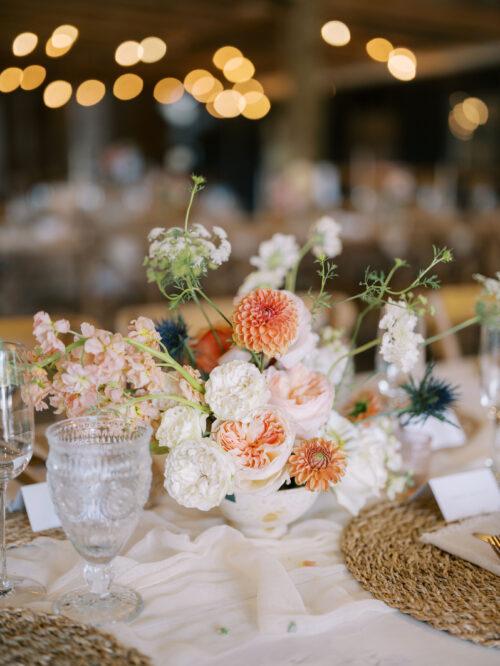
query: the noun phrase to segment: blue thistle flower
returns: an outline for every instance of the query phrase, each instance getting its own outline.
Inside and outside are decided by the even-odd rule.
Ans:
[[[448,382],[433,375],[434,364],[429,364],[426,369],[424,376],[420,383],[415,382],[413,378],[406,384],[401,387],[409,397],[409,404],[398,412],[402,418],[403,425],[407,424],[411,421],[424,421],[430,417],[434,417],[441,421],[446,421],[446,412],[458,398],[458,388],[452,385]]]
[[[187,325],[180,315],[175,319],[165,319],[156,323],[155,327],[161,338],[161,344],[166,348],[169,353],[177,362],[182,363],[185,350],[185,346],[188,340]]]

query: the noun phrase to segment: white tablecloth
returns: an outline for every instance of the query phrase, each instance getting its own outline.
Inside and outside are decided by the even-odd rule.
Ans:
[[[499,654],[496,650],[479,647],[433,629],[384,605],[363,591],[344,566],[339,549],[339,534],[350,516],[335,505],[333,497],[322,495],[308,516],[279,540],[248,539],[225,524],[216,510],[206,514],[181,508],[167,498],[159,508],[145,513],[132,539],[114,563],[117,581],[140,591],[146,605],[142,614],[130,624],[105,627],[123,641],[150,655],[157,666],[202,666],[212,664],[232,666],[289,664],[370,666],[443,665],[498,664]],[[40,537],[31,545],[8,552],[11,573],[30,575],[47,586],[50,600],[82,583],[82,563],[70,543]],[[486,425],[472,442],[459,449],[437,452],[432,459],[434,475],[481,464],[487,453],[489,435]],[[474,363],[440,366],[443,373],[462,386],[463,410],[484,419],[479,403],[479,392]],[[51,603],[41,602],[36,608],[49,610]]]

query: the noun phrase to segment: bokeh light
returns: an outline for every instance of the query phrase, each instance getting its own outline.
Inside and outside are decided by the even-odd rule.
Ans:
[[[366,46],[366,50],[369,56],[374,60],[378,62],[387,62],[390,54],[394,49],[393,45],[387,39],[378,37],[371,40],[367,42]]]
[[[464,113],[464,109],[463,104],[459,103],[453,107],[451,114],[454,120],[459,127],[465,132],[473,132],[477,128],[478,124],[478,118],[476,121],[472,120]]]
[[[118,64],[125,67],[132,66],[138,63],[144,55],[142,46],[137,41],[129,40],[120,44],[115,51],[115,59]]]
[[[243,96],[238,92],[234,90],[224,90],[216,96],[213,103],[215,111],[225,118],[231,118],[240,115],[246,107],[246,102]]]
[[[192,96],[198,101],[204,103],[211,103],[219,93],[223,91],[224,87],[221,81],[213,77],[210,80],[204,77],[197,80],[192,88]]]
[[[175,78],[167,77],[168,78],[161,79],[155,86],[153,93],[154,98],[161,104],[172,104],[181,99],[184,93],[184,87],[181,81]]]
[[[255,72],[255,68],[252,62],[246,58],[238,56],[227,61],[223,69],[223,73],[227,80],[233,83],[239,83],[247,81],[252,78]]]
[[[72,46],[72,43],[63,48],[56,48],[52,41],[52,37],[47,40],[45,48],[46,55],[50,57],[55,58],[61,57],[68,53]]]
[[[8,93],[14,91],[20,86],[22,78],[23,72],[20,68],[16,67],[9,67],[2,71],[0,75],[0,92]]]
[[[51,39],[52,44],[55,49],[64,49],[72,46],[78,37],[79,33],[78,29],[72,25],[65,24],[58,27],[53,31]]]
[[[341,47],[345,45],[349,42],[351,37],[349,27],[344,23],[337,20],[333,20],[324,24],[321,29],[321,35],[325,42],[333,46]]]
[[[70,100],[72,93],[72,87],[69,82],[62,80],[57,80],[48,84],[44,91],[43,96],[44,103],[50,108],[58,108],[63,106]]]
[[[89,79],[80,84],[76,92],[76,99],[79,104],[83,106],[93,106],[102,100],[105,94],[105,84],[99,80],[93,79]]]
[[[414,53],[408,49],[404,48],[395,48],[389,55],[387,66],[390,73],[396,78],[403,81],[409,81],[415,78],[416,74],[416,57]]]
[[[198,80],[206,78],[213,78],[212,74],[208,70],[200,69],[195,69],[188,73],[184,79],[184,86],[186,90],[190,93],[192,93],[193,87]]]
[[[233,46],[223,46],[214,53],[213,60],[214,65],[219,69],[223,70],[227,62],[233,58],[239,57],[243,56],[242,52],[237,48]]]
[[[463,141],[471,140],[474,131],[466,130],[457,122],[454,112],[450,111],[448,119],[449,127],[452,134],[457,138]]]
[[[462,102],[464,114],[468,117],[473,115],[474,118],[477,118],[477,123],[481,125],[485,124],[488,120],[489,114],[487,105],[480,99],[476,97],[468,97]]]
[[[254,79],[249,80],[241,83],[237,83],[233,86],[233,90],[235,90],[244,96],[247,104],[253,104],[259,101],[263,95],[264,91],[262,84],[258,81]]]
[[[121,100],[129,100],[138,96],[142,91],[144,85],[142,78],[135,74],[131,73],[127,73],[118,77],[114,83],[113,92],[116,97]]]
[[[24,69],[23,74],[22,72],[21,88],[28,91],[35,89],[42,84],[46,77],[46,70],[43,66],[37,65],[30,65]]]
[[[31,32],[25,32],[16,36],[12,44],[12,51],[14,55],[20,57],[25,56],[31,53],[36,47],[38,42],[38,38],[36,34]]]
[[[242,112],[242,114],[245,118],[253,120],[257,120],[263,118],[269,111],[271,107],[270,101],[267,96],[261,94],[261,97],[256,101],[252,103],[248,103]]]
[[[142,53],[141,60],[145,63],[153,63],[162,59],[166,53],[167,49],[166,43],[161,39],[153,35],[142,40],[140,45],[142,49]]]

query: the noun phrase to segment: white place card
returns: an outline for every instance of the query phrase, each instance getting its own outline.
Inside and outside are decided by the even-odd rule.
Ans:
[[[500,490],[494,475],[489,469],[479,469],[446,476],[433,478],[429,481],[429,485],[444,518],[448,522],[482,514],[500,511]]]
[[[37,532],[62,526],[54,509],[47,482],[23,485],[21,490],[28,517],[33,531]]]

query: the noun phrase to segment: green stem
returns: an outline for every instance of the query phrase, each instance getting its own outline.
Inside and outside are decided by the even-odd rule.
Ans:
[[[427,346],[448,336],[477,323],[479,323],[480,320],[478,316],[473,317],[468,319],[441,333],[437,334],[426,339],[424,344]]]
[[[188,225],[191,208],[196,194],[202,188],[195,181],[191,189],[191,193],[189,202],[186,211],[185,219],[184,224],[184,231],[186,235],[188,232]]]
[[[224,352],[224,350],[220,337],[217,332],[214,328],[210,319],[198,298],[196,294],[196,289],[192,289],[192,295],[193,299],[202,313],[202,315],[207,323],[210,330],[221,352]]]
[[[232,327],[232,323],[230,319],[228,319],[225,315],[215,303],[206,295],[202,289],[198,288],[197,289],[198,292],[207,303],[222,317],[228,325]]]
[[[133,398],[128,401],[132,404],[140,403],[144,401],[155,400],[170,400],[178,402],[182,404],[206,413],[210,412],[209,408],[203,405],[196,403],[185,398],[174,394],[159,393],[161,394],[150,394],[136,398]]]
[[[314,239],[309,239],[301,249],[297,260],[295,264],[292,269],[288,273],[286,279],[286,289],[293,293],[295,292],[297,276],[299,267],[302,261],[305,256],[314,245]]]
[[[55,362],[61,358],[61,357],[79,347],[84,345],[87,339],[87,338],[82,337],[67,346],[64,352],[58,352],[46,358],[42,361],[36,364],[39,367],[43,368]]]
[[[197,391],[203,394],[205,390],[202,384],[201,384],[175,360],[168,353],[164,353],[149,347],[130,338],[124,338],[125,341],[140,350],[151,355],[153,357],[163,361],[170,367],[180,373],[186,381]]]

